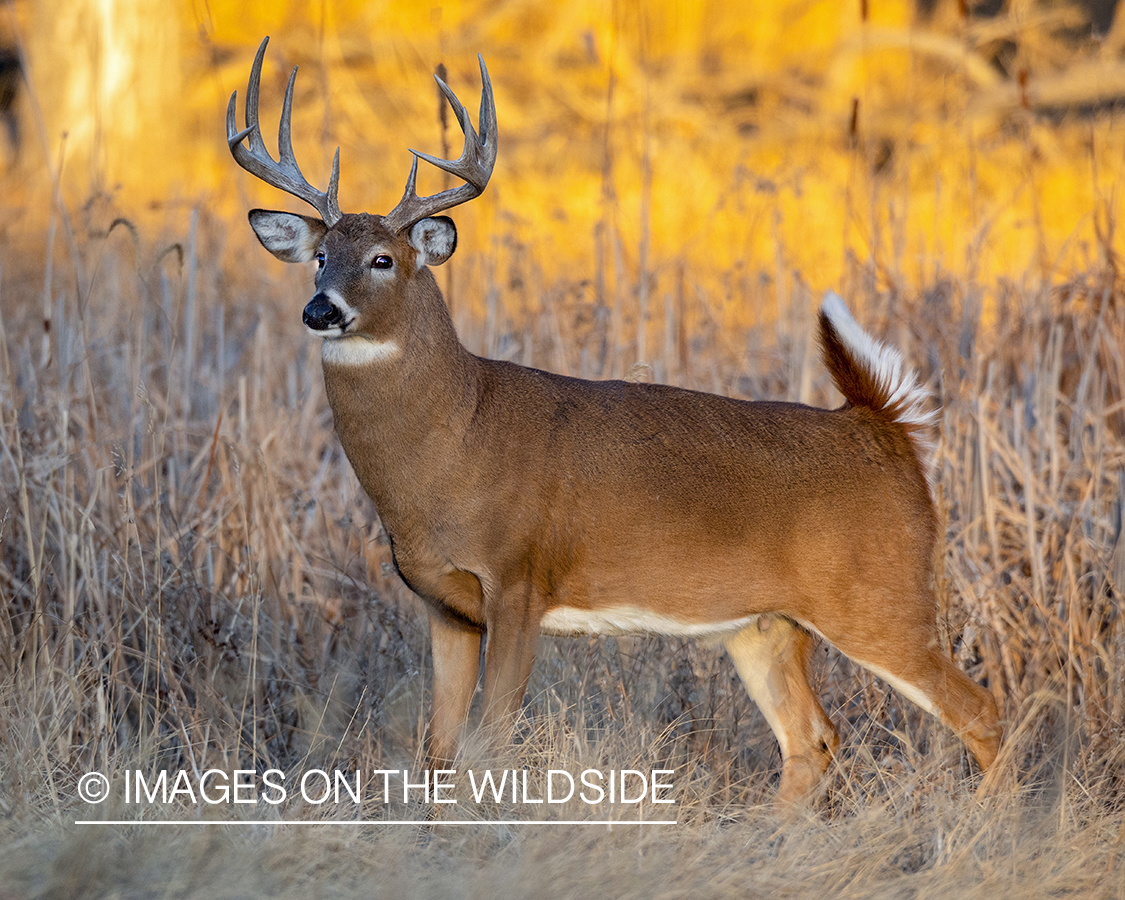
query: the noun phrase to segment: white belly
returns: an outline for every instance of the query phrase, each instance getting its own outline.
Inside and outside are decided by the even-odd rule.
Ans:
[[[550,610],[541,621],[541,632],[548,635],[608,634],[612,635],[642,633],[698,638],[716,637],[737,632],[757,619],[756,614],[735,620],[708,622],[691,622],[635,607],[618,607],[590,610],[561,606]]]

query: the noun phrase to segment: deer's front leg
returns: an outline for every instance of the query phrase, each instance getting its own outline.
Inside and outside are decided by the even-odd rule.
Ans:
[[[462,736],[478,678],[481,635],[479,631],[447,617],[438,611],[429,610],[429,618],[433,665],[433,696],[429,738],[427,751],[431,761],[447,763],[453,761]]]
[[[486,610],[487,628],[487,640],[485,656],[484,709],[482,725],[499,740],[505,741],[509,738],[516,714],[520,709],[532,668],[538,639],[541,614],[536,614],[525,596],[518,602],[499,604],[500,609]]]

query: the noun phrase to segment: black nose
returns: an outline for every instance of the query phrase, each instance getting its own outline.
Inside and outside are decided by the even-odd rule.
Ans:
[[[317,293],[306,306],[303,312],[303,321],[306,326],[314,330],[326,330],[340,325],[343,321],[343,313],[324,293]]]

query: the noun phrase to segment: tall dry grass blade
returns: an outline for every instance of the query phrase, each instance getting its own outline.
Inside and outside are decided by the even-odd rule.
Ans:
[[[180,402],[182,406],[182,415],[185,420],[191,421],[198,366],[196,355],[196,324],[197,316],[196,307],[197,285],[197,237],[199,218],[199,208],[192,209],[184,266],[186,270],[186,279],[182,327],[183,331],[182,368],[180,379]]]

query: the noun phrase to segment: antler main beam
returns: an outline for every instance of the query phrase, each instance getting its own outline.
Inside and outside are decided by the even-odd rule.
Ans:
[[[245,114],[246,128],[237,131],[235,107],[237,92],[232,93],[227,109],[227,127],[228,145],[236,162],[244,169],[272,186],[298,197],[314,207],[329,227],[335,225],[342,217],[337,198],[339,174],[339,147],[336,151],[331,178],[326,192],[317,191],[303,176],[294,156],[291,138],[292,101],[297,68],[295,66],[289,80],[285,96],[278,137],[279,160],[274,160],[267,149],[262,138],[258,115],[261,69],[269,38],[265,37],[259,47],[253,65],[247,89]]]
[[[410,150],[414,157],[404,194],[398,205],[384,218],[384,225],[393,233],[399,233],[419,221],[479,196],[487,185],[495,165],[497,153],[497,118],[492,86],[483,58],[478,54],[482,83],[482,92],[479,116],[479,135],[473,128],[469,114],[446,83],[435,75],[438,85],[454,112],[465,136],[463,152],[457,160],[444,160],[418,151]],[[416,193],[416,178],[419,159],[423,159],[440,169],[461,178],[466,184],[424,198]]]

